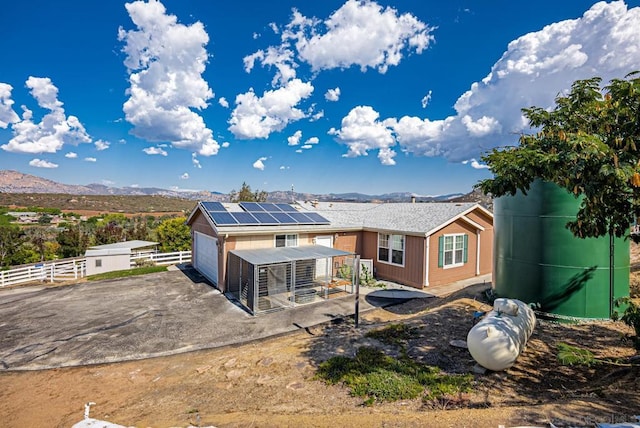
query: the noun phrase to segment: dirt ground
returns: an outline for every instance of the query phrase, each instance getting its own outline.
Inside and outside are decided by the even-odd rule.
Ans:
[[[539,321],[526,349],[512,368],[506,371],[475,376],[474,392],[427,404],[418,399],[364,406],[361,398],[354,397],[342,386],[329,386],[314,378],[318,364],[335,355],[354,355],[357,348],[364,345],[379,346],[391,354],[398,351],[363,335],[368,331],[395,322],[404,322],[418,328],[419,334],[407,344],[408,354],[418,360],[437,366],[450,373],[469,373],[475,364],[467,350],[450,346],[450,340],[465,339],[476,310],[490,308],[483,300],[484,286],[478,285],[461,291],[445,299],[421,299],[366,313],[357,329],[351,319],[312,328],[293,334],[239,346],[125,363],[41,371],[0,373],[0,420],[3,427],[70,427],[82,419],[84,403],[92,401],[91,417],[129,426],[152,427],[214,426],[219,427],[447,427],[488,427],[525,425],[593,426],[594,422],[619,422],[631,420],[633,415],[640,414],[640,380],[638,368],[603,365],[589,367],[560,365],[556,359],[557,343],[564,342],[590,349],[597,357],[626,358],[637,354],[623,337],[632,331],[620,322],[605,322],[571,325]]]

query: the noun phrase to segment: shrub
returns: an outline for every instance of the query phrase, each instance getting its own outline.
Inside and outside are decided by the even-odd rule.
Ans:
[[[365,399],[364,403],[368,405],[378,402],[417,398],[423,393],[423,400],[439,399],[446,395],[453,395],[471,390],[472,380],[472,375],[450,375],[442,374],[438,368],[413,361],[404,354],[398,359],[385,355],[381,350],[371,347],[360,347],[353,358],[342,356],[336,356],[320,364],[316,377],[330,384],[336,384],[341,382],[350,389],[351,394]]]

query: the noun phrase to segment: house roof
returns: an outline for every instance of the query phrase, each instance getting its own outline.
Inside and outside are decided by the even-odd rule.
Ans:
[[[229,252],[254,265],[280,263],[298,260],[302,260],[319,259],[337,256],[348,256],[354,254],[344,251],[319,245],[308,245],[310,246],[290,247],[267,248],[255,249],[233,250]]]
[[[428,235],[433,233],[460,218],[475,227],[482,227],[464,216],[477,208],[488,216],[492,218],[492,213],[475,203],[359,203],[301,202],[301,211],[308,210],[317,212],[330,220],[332,226],[349,226],[358,225],[362,228],[367,230],[390,231],[411,234]]]
[[[457,220],[461,219],[475,228],[482,230],[482,226],[467,218],[466,214],[477,209],[492,219],[494,214],[477,203],[364,203],[299,201],[292,205],[300,212],[315,212],[329,220],[330,224],[302,225],[286,225],[276,226],[270,225],[216,226],[206,214],[205,217],[212,227],[220,233],[227,233],[235,235],[270,233],[287,233],[326,232],[359,230],[382,231],[412,235],[429,235]],[[227,203],[222,203],[229,212],[242,211],[238,204]],[[199,204],[189,217],[187,224],[191,222],[196,212],[200,211]]]
[[[157,242],[137,240],[132,240],[130,241],[126,241],[109,244],[94,246],[90,247],[90,249],[98,250],[99,249],[128,249],[130,250],[147,247],[154,246],[160,244]]]

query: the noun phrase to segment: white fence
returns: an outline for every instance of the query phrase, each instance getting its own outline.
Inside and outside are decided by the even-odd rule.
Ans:
[[[0,271],[0,288],[8,286],[33,282],[51,282],[76,280],[86,276],[86,262],[85,258],[76,258],[56,261],[44,262],[31,265],[14,268],[4,271]],[[182,251],[184,252],[138,254],[131,256],[131,266],[134,267],[144,262],[156,265],[170,265],[191,262],[191,251]]]

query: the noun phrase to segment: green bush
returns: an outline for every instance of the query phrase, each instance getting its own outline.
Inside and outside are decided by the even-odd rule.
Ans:
[[[408,340],[415,337],[418,331],[418,328],[410,326],[406,324],[391,324],[383,328],[370,331],[365,334],[365,337],[369,337],[391,345],[401,345]]]
[[[353,358],[342,356],[336,356],[320,364],[316,377],[330,384],[342,383],[349,388],[352,395],[365,398],[365,404],[369,405],[376,402],[393,401],[416,398],[423,394],[423,400],[438,399],[446,395],[453,395],[471,390],[472,380],[472,375],[450,375],[442,374],[438,368],[415,362],[405,355],[397,359],[386,355],[381,350],[371,347],[360,347]]]

